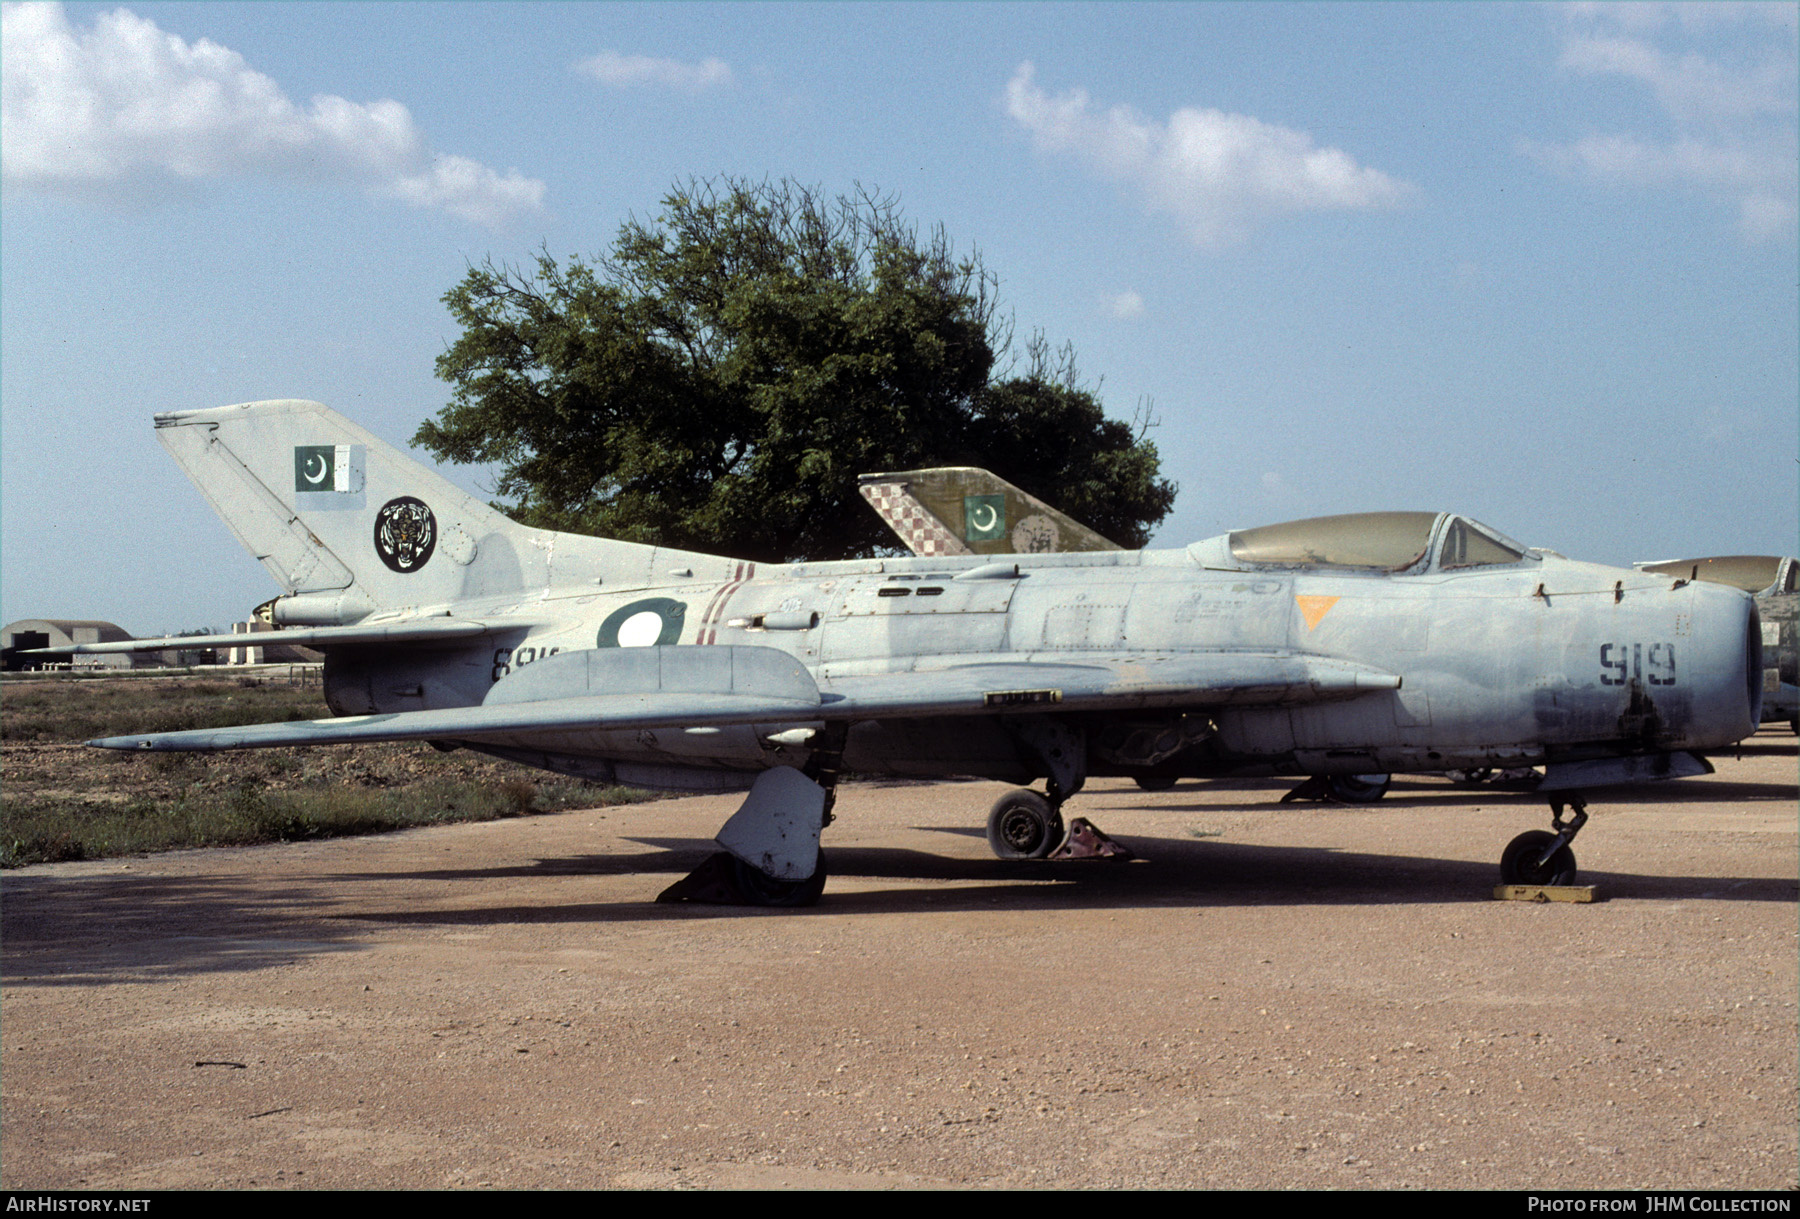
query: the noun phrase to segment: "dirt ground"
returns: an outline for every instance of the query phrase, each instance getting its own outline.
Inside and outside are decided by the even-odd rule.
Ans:
[[[1139,861],[1006,864],[991,858],[980,829],[997,784],[860,784],[844,789],[827,841],[833,877],[817,908],[794,912],[653,904],[656,893],[702,860],[735,799],[709,797],[320,842],[26,868],[4,877],[0,1010],[0,1181],[10,1188],[455,1187],[1203,1187],[1794,1188],[1796,1181],[1797,797],[1794,737],[1762,733],[1711,777],[1623,791],[1597,801],[1576,849],[1597,905],[1494,902],[1499,851],[1515,833],[1548,825],[1542,800],[1413,777],[1368,807],[1277,804],[1285,783],[1188,783],[1161,795],[1101,780],[1070,804],[1139,854]]]

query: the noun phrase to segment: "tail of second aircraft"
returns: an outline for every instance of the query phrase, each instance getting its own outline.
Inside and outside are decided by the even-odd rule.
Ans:
[[[941,467],[859,475],[859,492],[913,554],[924,556],[1120,550],[1119,546],[1047,504],[987,470],[973,467]]]
[[[242,542],[286,591],[273,610],[277,622],[324,625],[355,622],[376,611],[418,609],[563,585],[628,587],[653,583],[666,566],[718,566],[728,579],[731,561],[638,545],[543,531],[520,526],[323,405],[309,401],[277,400],[156,416],[157,437]]]

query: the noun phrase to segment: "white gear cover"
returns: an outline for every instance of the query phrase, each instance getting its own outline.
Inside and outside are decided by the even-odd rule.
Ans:
[[[779,766],[761,773],[740,808],[723,826],[715,841],[739,860],[780,881],[801,881],[813,875],[817,868],[825,798],[824,789],[793,767]]]

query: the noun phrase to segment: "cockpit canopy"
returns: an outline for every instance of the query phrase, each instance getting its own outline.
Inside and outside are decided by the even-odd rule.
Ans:
[[[1447,513],[1397,511],[1353,514],[1313,518],[1242,530],[1196,544],[1189,549],[1194,558],[1209,567],[1236,570],[1303,568],[1415,574],[1430,570],[1450,570],[1533,561],[1537,558],[1514,540],[1470,519]]]
[[[1792,593],[1796,591],[1796,564],[1779,556],[1737,555],[1640,564],[1642,570],[1735,587],[1749,593],[1758,594],[1768,591],[1779,593]],[[1783,587],[1773,587],[1779,582]]]

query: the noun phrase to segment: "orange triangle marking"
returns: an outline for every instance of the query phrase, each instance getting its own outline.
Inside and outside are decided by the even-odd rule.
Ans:
[[[1326,614],[1339,600],[1339,596],[1320,596],[1296,595],[1295,600],[1308,627],[1309,632],[1314,629]]]

